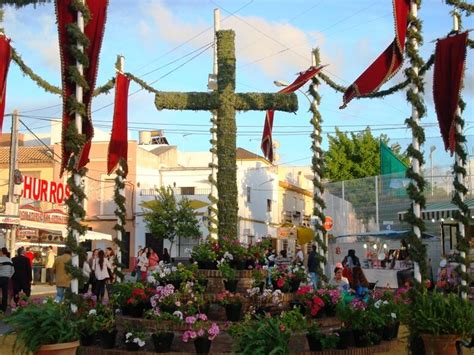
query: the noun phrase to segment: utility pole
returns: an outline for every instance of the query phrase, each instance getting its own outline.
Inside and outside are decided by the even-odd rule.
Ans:
[[[18,161],[17,157],[18,153],[18,127],[19,117],[18,110],[14,110],[12,117],[11,133],[10,142],[9,176],[8,195],[8,203],[7,214],[18,215],[18,206],[14,192],[15,188],[15,172],[18,168]],[[14,256],[14,249],[15,251],[17,225],[12,225],[10,231],[8,239],[10,245],[6,244]]]

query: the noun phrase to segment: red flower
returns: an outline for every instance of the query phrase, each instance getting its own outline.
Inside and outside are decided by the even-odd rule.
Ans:
[[[281,288],[284,286],[285,282],[286,281],[282,278],[279,278],[277,281],[277,285],[280,289]]]
[[[286,328],[284,324],[282,322],[279,326],[280,331],[283,332],[287,329]]]
[[[314,304],[319,307],[321,308],[325,306],[324,301],[320,298],[316,296],[314,296],[313,299],[313,304]]]

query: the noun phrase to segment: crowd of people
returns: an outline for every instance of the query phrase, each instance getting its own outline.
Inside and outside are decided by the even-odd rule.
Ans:
[[[149,272],[153,272],[156,268],[159,262],[160,262],[160,258],[154,249],[150,247],[143,248],[139,246],[139,250],[136,259],[136,264],[133,271],[134,275],[139,275],[136,277],[142,279],[140,280],[145,280]],[[161,260],[165,263],[171,263],[171,258],[167,248],[164,248]]]

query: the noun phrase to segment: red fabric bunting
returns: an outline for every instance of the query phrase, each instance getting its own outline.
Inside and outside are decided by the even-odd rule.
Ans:
[[[273,126],[274,114],[274,110],[268,110],[266,114],[263,133],[262,136],[261,148],[265,157],[271,162],[272,162],[274,158],[273,153],[272,130]],[[319,66],[313,66],[304,72],[300,72],[297,78],[290,84],[277,92],[279,93],[292,93],[301,88],[304,84],[318,73],[325,65]]]
[[[108,154],[108,174],[110,175],[117,166],[121,158],[127,161],[128,160],[128,138],[127,134],[128,124],[128,94],[130,79],[126,76],[118,72],[115,85],[115,94],[114,111],[112,131]]]
[[[377,91],[381,86],[395,75],[400,68],[403,62],[403,55],[404,51],[410,5],[410,0],[393,0],[393,7],[395,23],[396,35],[395,39],[377,59],[367,68],[345,92],[343,98],[343,105],[339,108],[345,108],[350,101],[355,97],[366,95]]]
[[[455,116],[459,101],[460,91],[462,87],[462,80],[464,71],[468,33],[464,32],[438,41],[436,45],[434,69],[434,73],[433,94],[436,111],[441,133],[446,150],[449,149],[452,155],[455,149],[456,140],[455,135],[456,131],[455,122]]]
[[[82,121],[82,132],[86,137],[86,143],[82,148],[80,153],[79,160],[76,164],[77,169],[84,167],[87,163],[93,135],[93,128],[91,116],[91,111],[92,97],[95,86],[99,62],[99,57],[105,26],[108,0],[86,0],[86,2],[91,14],[91,19],[85,26],[84,33],[89,40],[91,44],[84,50],[89,62],[89,66],[84,71],[84,76],[89,86],[89,90],[84,90],[83,100],[86,110],[86,116]],[[69,96],[75,93],[75,84],[68,80],[68,67],[76,65],[76,61],[69,53],[68,47],[77,45],[70,42],[67,30],[68,25],[77,23],[77,13],[71,9],[72,0],[56,0],[56,11],[58,27],[61,62],[61,69],[63,88],[63,113],[62,136],[62,160],[60,173],[62,177],[72,153],[66,148],[65,135],[70,124],[75,124],[75,119],[74,114],[69,114],[66,110],[66,102]]]
[[[6,90],[7,78],[9,66],[11,59],[11,52],[10,39],[3,34],[0,34],[0,134],[2,131],[4,118],[4,114],[6,103]]]

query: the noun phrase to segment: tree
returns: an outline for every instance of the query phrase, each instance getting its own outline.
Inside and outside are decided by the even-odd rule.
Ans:
[[[155,238],[170,240],[170,254],[175,239],[180,236],[188,238],[197,239],[201,236],[199,225],[195,212],[190,205],[189,200],[185,198],[177,200],[170,186],[157,189],[157,195],[154,200],[142,202],[141,206],[144,211],[144,220],[148,229]]]
[[[324,155],[324,160],[325,176],[331,181],[335,181],[357,179],[380,174],[380,154],[379,145],[381,141],[389,146],[389,138],[383,134],[377,138],[373,136],[369,126],[365,130],[359,133],[350,133],[350,137],[347,133],[342,132],[336,127],[336,135],[328,135],[329,145],[329,149]],[[392,148],[393,153],[403,161],[407,163],[407,158],[400,154],[400,146],[395,144]]]

